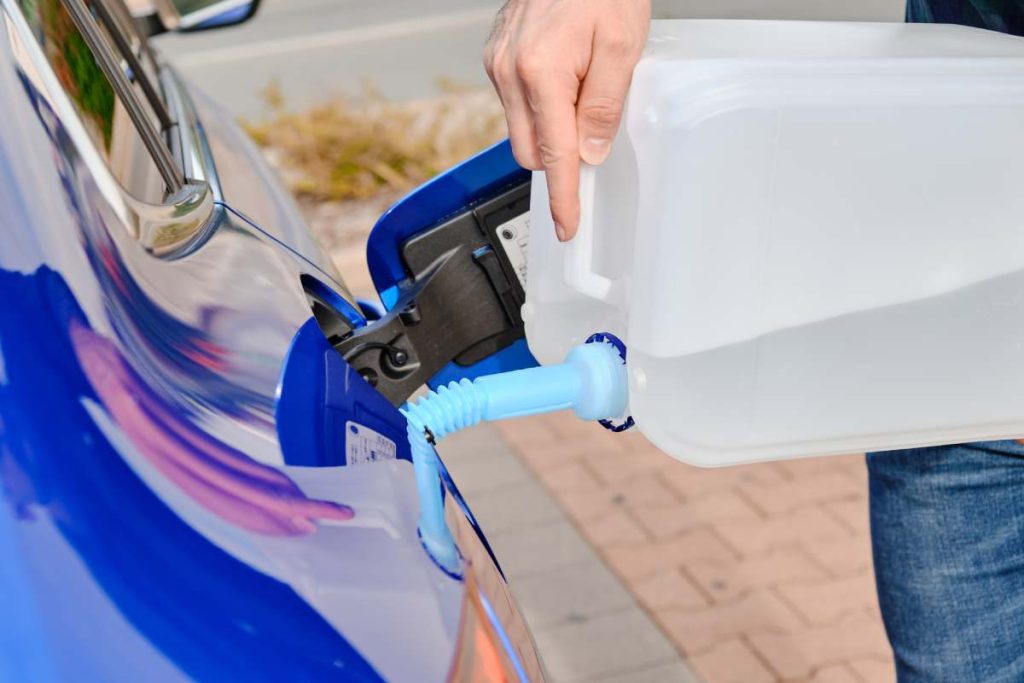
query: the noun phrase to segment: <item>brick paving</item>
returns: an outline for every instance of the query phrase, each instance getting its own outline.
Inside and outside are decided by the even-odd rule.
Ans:
[[[696,469],[667,457],[635,433],[613,435],[565,414],[496,423],[496,431],[547,489],[579,531],[620,578],[705,683],[878,683],[894,681],[894,671],[875,596],[868,533],[865,465],[861,455],[771,463],[715,470]]]

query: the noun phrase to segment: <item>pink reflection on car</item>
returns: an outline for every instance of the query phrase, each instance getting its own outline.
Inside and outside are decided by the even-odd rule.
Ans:
[[[203,433],[169,409],[155,396],[126,362],[115,344],[78,321],[71,321],[70,337],[78,359],[99,399],[117,425],[150,463],[196,502],[222,518],[250,531],[271,535],[301,535],[316,531],[316,520],[346,521],[355,516],[351,507],[342,504],[309,498],[283,472],[259,462]]]

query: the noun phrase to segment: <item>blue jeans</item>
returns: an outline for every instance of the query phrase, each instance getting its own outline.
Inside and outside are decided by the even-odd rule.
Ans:
[[[1012,440],[872,454],[868,456],[872,541],[878,591],[885,627],[895,654],[899,683],[923,681],[964,683],[1024,681],[1024,447]]]

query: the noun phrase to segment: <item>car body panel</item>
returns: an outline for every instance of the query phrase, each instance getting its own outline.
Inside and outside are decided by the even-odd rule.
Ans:
[[[169,257],[154,256],[126,226],[125,197],[91,146],[11,0],[0,0],[0,98],[5,114],[0,136],[0,557],[0,677],[21,680],[148,680],[201,679],[403,681],[444,680],[456,649],[466,583],[439,570],[418,541],[415,486],[400,414],[343,364],[316,328],[300,278],[312,275],[349,298],[337,277],[258,158],[237,144],[230,125],[210,107],[195,110],[218,166],[210,176],[216,198],[200,234]],[[520,619],[469,511],[453,486],[447,495],[450,525],[493,604],[508,604],[500,618],[518,629]],[[392,456],[354,464],[349,458],[350,422],[393,444]],[[520,651],[528,670],[540,670],[531,646]]]
[[[266,165],[258,149],[238,126],[231,114],[208,95],[200,90],[189,87],[189,93],[191,102],[204,131],[217,172],[222,200],[247,220],[309,261],[351,300],[341,276],[327,254],[312,236],[293,198],[281,185],[278,179]]]

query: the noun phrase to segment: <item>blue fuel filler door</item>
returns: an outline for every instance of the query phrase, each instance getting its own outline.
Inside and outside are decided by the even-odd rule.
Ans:
[[[529,232],[530,173],[517,165],[506,140],[459,164],[406,196],[384,214],[373,229],[367,247],[369,269],[385,311],[359,310],[312,276],[304,276],[302,282],[315,317],[296,335],[282,374],[277,405],[278,430],[286,462],[293,465],[318,466],[345,464],[350,460],[353,425],[394,445],[388,456],[411,460],[405,419],[398,410],[424,383],[435,389],[454,381],[538,366],[526,346],[520,310],[524,301],[525,253]]]
[[[397,407],[424,382],[433,388],[458,380],[538,365],[526,347],[520,310],[525,298],[526,250],[529,237],[530,173],[516,164],[507,139],[448,170],[401,199],[380,218],[368,239],[367,254],[370,275],[387,311],[384,316],[338,347],[347,362]]]

